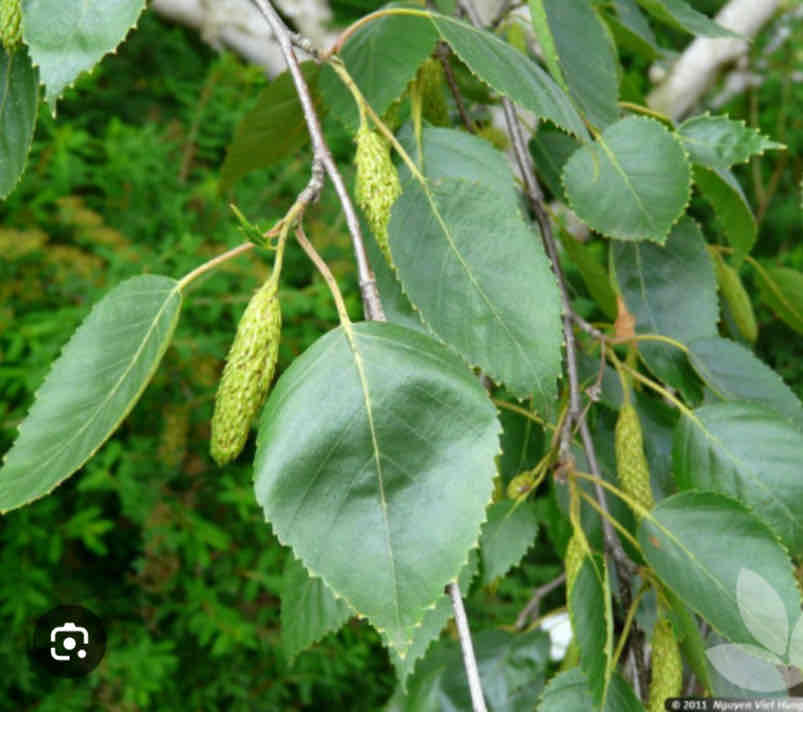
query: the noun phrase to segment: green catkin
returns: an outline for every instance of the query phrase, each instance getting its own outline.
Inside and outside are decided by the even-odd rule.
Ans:
[[[391,267],[392,261],[388,237],[388,226],[391,208],[401,193],[401,187],[397,170],[391,159],[389,143],[383,136],[363,124],[357,133],[355,199],[363,211],[380,248]]]
[[[5,49],[9,52],[14,51],[21,41],[22,35],[22,21],[21,0],[0,0],[0,42]]]
[[[582,543],[576,531],[571,537],[567,545],[564,562],[565,564],[567,597],[570,592],[585,556],[585,550]]]
[[[219,465],[224,465],[237,457],[245,444],[252,423],[267,395],[273,376],[277,360],[281,329],[281,311],[277,292],[279,280],[272,277],[253,295],[239,323],[218,388],[211,426],[210,454]]]
[[[758,335],[758,328],[754,311],[750,298],[746,291],[737,271],[717,256],[716,261],[718,286],[729,308],[733,321],[741,334],[749,343],[754,343]]]
[[[422,102],[422,116],[432,124],[441,127],[448,126],[450,122],[449,110],[444,85],[444,74],[442,65],[439,60],[429,57],[419,69],[416,81]]]
[[[683,665],[678,644],[670,620],[665,617],[659,617],[656,622],[652,639],[651,680],[649,694],[649,710],[655,712],[665,711],[665,699],[681,696],[682,691]]]
[[[637,412],[631,403],[625,401],[621,408],[615,429],[615,451],[618,474],[623,492],[645,508],[650,509],[653,505],[648,464],[644,450],[641,426]]]

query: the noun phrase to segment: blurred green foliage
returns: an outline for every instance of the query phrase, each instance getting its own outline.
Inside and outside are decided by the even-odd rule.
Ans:
[[[366,624],[354,621],[289,663],[279,645],[279,602],[286,551],[273,539],[250,490],[253,439],[237,463],[219,470],[208,457],[208,428],[216,384],[238,319],[251,293],[268,274],[270,259],[251,252],[207,276],[189,292],[176,336],[153,382],[129,418],[85,468],[48,497],[0,519],[0,709],[67,710],[293,710],[382,708],[395,688],[395,676],[378,636]],[[55,118],[43,107],[27,172],[19,188],[0,206],[0,454],[5,453],[50,364],[88,310],[113,284],[144,271],[177,277],[242,240],[234,218],[218,192],[219,168],[235,126],[266,82],[261,72],[227,55],[216,56],[193,32],[166,25],[147,12],[126,43],[66,94]],[[756,211],[764,210],[756,257],[790,267],[803,267],[800,197],[803,85],[789,83],[789,68],[801,69],[802,29],[768,58],[765,84],[731,101],[727,111],[789,145],[788,154],[769,156],[743,171],[743,185]],[[25,652],[37,615],[66,602],[86,605],[105,620],[109,637],[107,656],[87,679],[56,679],[31,667]],[[512,624],[534,588],[557,576],[566,533],[553,498],[536,500],[546,529],[519,568],[490,588],[474,590],[468,601],[473,629]],[[327,289],[298,247],[288,248],[282,282],[283,331],[279,371],[337,321]],[[271,170],[252,173],[236,186],[232,196],[250,220],[267,227],[284,213],[308,178],[308,156],[301,154]],[[361,315],[349,240],[331,186],[306,217],[307,231],[340,280],[352,315]],[[760,353],[803,396],[803,364],[800,341],[765,308],[760,308]],[[329,120],[326,135],[349,180],[353,176],[349,135]],[[375,3],[344,0],[333,5],[340,23]],[[623,80],[637,101],[644,70],[628,67]],[[561,588],[543,599],[542,612],[564,604]],[[700,212],[711,238],[718,232],[711,212]],[[759,57],[771,30],[753,46]],[[669,34],[664,44],[683,44]]]

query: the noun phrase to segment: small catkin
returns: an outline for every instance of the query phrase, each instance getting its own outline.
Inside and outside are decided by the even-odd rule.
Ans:
[[[665,711],[665,703],[666,699],[680,696],[682,691],[683,665],[678,644],[674,634],[671,622],[665,617],[659,617],[654,627],[652,644],[651,680],[649,694],[649,710],[655,712]]]
[[[582,543],[576,532],[575,532],[570,539],[567,545],[564,562],[566,573],[566,586],[567,592],[570,592],[585,556],[585,551]]]
[[[401,193],[401,187],[397,170],[391,159],[388,141],[378,133],[363,125],[357,134],[355,198],[363,211],[380,248],[391,267],[392,261],[387,230],[391,208]]]
[[[517,499],[523,494],[530,491],[533,487],[534,479],[534,475],[532,470],[527,470],[520,473],[511,479],[507,486],[506,491],[508,498],[513,499]]]
[[[10,52],[14,51],[21,41],[22,35],[22,21],[21,0],[0,0],[0,42],[5,49]]]
[[[644,450],[641,426],[637,412],[631,403],[623,403],[615,428],[615,451],[618,475],[621,483],[622,490],[646,509],[650,509],[653,505],[648,464]]]
[[[717,258],[717,278],[720,290],[728,306],[734,322],[739,331],[748,342],[754,343],[758,335],[758,328],[756,318],[750,298],[745,289],[741,279],[737,271],[719,258]]]
[[[444,85],[444,75],[443,68],[439,60],[429,57],[419,69],[416,81],[422,102],[422,116],[435,126],[448,126],[450,122],[449,110]]]
[[[253,420],[265,400],[272,380],[277,360],[281,329],[281,311],[277,293],[278,283],[271,277],[252,297],[239,323],[218,388],[211,426],[210,454],[219,465],[224,465],[237,457],[245,444]]]

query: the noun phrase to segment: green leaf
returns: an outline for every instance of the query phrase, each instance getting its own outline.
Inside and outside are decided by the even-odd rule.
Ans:
[[[676,480],[680,489],[698,489],[717,492],[740,499],[773,529],[794,555],[803,554],[803,494],[800,490],[803,473],[803,435],[798,428],[773,411],[752,403],[730,402],[703,406],[694,412],[692,417],[684,416],[677,426],[673,451],[673,462]]]
[[[19,435],[0,469],[0,513],[31,502],[48,493],[82,466],[113,433],[136,403],[156,369],[170,341],[179,316],[182,298],[177,281],[163,276],[141,275],[121,283],[96,304],[55,361],[19,431]]]
[[[735,176],[729,170],[711,170],[695,165],[694,170],[695,183],[701,194],[708,200],[712,207],[728,241],[735,250],[733,263],[737,268],[745,255],[752,249],[757,237],[757,224],[749,204]]]
[[[545,689],[537,711],[544,712],[591,712],[595,710],[587,676],[579,666],[553,676]],[[643,707],[627,681],[615,672],[611,678],[605,710],[610,711],[643,712]]]
[[[647,11],[660,20],[680,28],[694,35],[713,37],[723,37],[742,38],[737,34],[724,28],[701,13],[695,10],[684,0],[637,0]]]
[[[23,5],[23,39],[29,47],[34,65],[38,67],[41,81],[46,86],[46,99],[51,108],[55,111],[55,102],[66,87],[72,84],[81,73],[92,68],[107,54],[116,48],[135,24],[145,5],[145,0],[83,0],[79,2],[66,2],[62,0],[27,0]]]
[[[803,273],[789,268],[775,266],[765,267],[757,266],[756,270],[758,275],[758,284],[763,299],[779,318],[797,332],[803,334]]]
[[[364,615],[403,656],[428,608],[442,596],[444,585],[455,580],[477,538],[491,494],[500,428],[492,405],[479,382],[460,360],[429,336],[389,323],[368,322],[334,330],[314,343],[280,378],[265,407],[259,425],[255,463],[255,493],[282,544],[290,545],[309,572],[319,576],[358,613]]]
[[[559,130],[551,130],[542,125],[537,129],[536,133],[530,140],[529,147],[534,160],[537,175],[541,178],[554,198],[564,200],[565,196],[561,179],[563,167],[571,156],[579,146],[578,142],[573,138]]]
[[[694,163],[712,169],[726,169],[740,163],[745,163],[754,155],[761,155],[765,150],[784,149],[785,145],[774,142],[754,128],[747,127],[743,120],[732,120],[725,116],[712,116],[707,113],[687,120],[676,129],[676,134],[691,157]]]
[[[480,537],[480,552],[482,559],[482,583],[486,585],[503,576],[513,567],[519,563],[528,549],[535,541],[538,530],[538,517],[534,503],[525,501],[519,503],[509,498],[495,502],[489,509],[486,523],[483,527]]]
[[[678,420],[678,411],[663,401],[650,396],[644,392],[638,392],[633,395],[641,424],[645,454],[647,458],[654,498],[659,501],[669,494],[674,487],[674,479],[672,473],[672,449],[674,430]]]
[[[236,130],[220,172],[220,189],[222,193],[228,192],[236,181],[251,171],[270,166],[304,145],[309,139],[308,131],[303,113],[292,78],[288,71],[284,71],[268,84],[258,97],[253,108],[243,116]],[[320,108],[320,98],[317,92],[317,80],[320,67],[312,60],[301,64],[301,71],[310,89],[316,108]]]
[[[614,32],[623,37],[623,43],[639,54],[651,60],[658,52],[658,46],[657,41],[648,21],[639,8],[636,0],[614,0],[613,5],[616,12],[615,18],[608,16],[608,20],[612,24]]]
[[[662,244],[688,204],[691,179],[690,168],[682,147],[676,138],[659,123],[646,117],[633,116],[624,119],[607,128],[596,141],[583,146],[574,153],[564,168],[564,184],[571,207],[590,227],[605,235],[625,240],[647,239]]]
[[[473,642],[486,703],[490,711],[533,711],[542,691],[549,658],[550,641],[547,633],[539,629],[516,634],[494,629],[485,629],[473,635]],[[443,640],[432,647],[411,678],[406,696],[399,690],[389,706],[392,710],[413,711],[471,711],[472,707],[460,646],[454,640]]]
[[[699,682],[708,693],[712,692],[713,688],[710,671],[706,655],[706,646],[701,633],[701,629],[694,614],[690,612],[687,606],[672,592],[664,586],[663,593],[668,597],[671,607],[672,615],[678,636],[678,640],[683,657],[697,677]]]
[[[773,370],[754,356],[750,350],[735,342],[718,337],[709,337],[689,342],[689,357],[691,364],[708,386],[720,399],[728,401],[744,400],[764,405],[791,419],[798,427],[803,426],[803,407],[800,400]]]
[[[544,50],[548,68],[554,77],[572,97],[575,103],[593,125],[599,129],[607,127],[619,119],[618,98],[618,71],[615,50],[605,27],[589,0],[578,2],[567,2],[563,0],[529,0],[535,33]]]
[[[384,114],[390,105],[404,93],[409,82],[414,78],[419,67],[431,53],[437,40],[437,34],[425,17],[396,14],[391,14],[371,21],[357,31],[344,45],[339,55],[351,76],[368,103],[378,115]],[[359,125],[359,116],[356,104],[351,94],[334,71],[327,65],[321,72],[319,86],[325,105],[350,129],[355,131]]]
[[[38,97],[38,73],[32,66],[26,48],[20,45],[11,55],[0,45],[0,199],[5,198],[15,187],[22,175],[32,143],[36,120]]]
[[[638,533],[640,545],[649,563],[668,587],[716,630],[732,642],[754,644],[753,638],[742,620],[738,603],[737,588],[740,572],[744,569],[757,571],[781,597],[790,620],[796,620],[800,613],[800,596],[792,565],[785,551],[769,528],[739,502],[723,495],[709,492],[682,492],[659,503],[642,519]]]
[[[301,562],[291,555],[287,556],[283,577],[281,603],[281,639],[283,651],[288,659],[292,660],[301,652],[327,635],[339,629],[354,613],[344,601],[335,597],[320,577],[311,577]]]
[[[616,280],[628,309],[636,319],[636,331],[640,334],[648,333],[664,335],[685,344],[695,339],[717,335],[718,308],[716,284],[713,265],[698,225],[687,216],[675,225],[664,248],[648,244],[612,243],[613,258]],[[670,384],[682,387],[687,384],[688,363],[684,352],[668,344],[644,341],[639,343],[639,350],[652,371],[659,377]]]
[[[473,73],[496,90],[537,115],[541,119],[551,120],[554,124],[583,141],[589,140],[589,136],[581,119],[568,97],[561,89],[538,65],[512,46],[496,36],[459,20],[436,14],[431,14],[432,21],[442,37]]]
[[[392,663],[396,671],[399,682],[403,691],[407,691],[407,680],[414,670],[418,661],[425,655],[435,639],[438,638],[447,622],[454,615],[450,597],[444,592],[433,607],[427,610],[421,624],[415,629],[411,645],[403,658],[398,653],[395,648],[390,648],[389,652]],[[479,556],[475,549],[469,555],[468,561],[461,571],[458,578],[458,585],[463,596],[467,595],[479,565]]]
[[[535,392],[538,411],[553,403],[561,367],[561,342],[560,307],[556,283],[537,233],[525,224],[518,212],[508,208],[504,195],[482,184],[445,177],[425,184],[411,178],[393,208],[388,230],[392,255],[404,290],[434,333],[466,357],[472,365],[480,366],[493,380],[504,383],[514,394],[524,397]]]
[[[507,211],[516,211],[519,200],[508,158],[487,141],[475,135],[449,128],[424,126],[422,130],[421,141],[420,171],[431,181],[443,178],[462,179],[483,184],[492,189],[504,200]],[[414,161],[419,160],[411,124],[406,125],[398,136],[399,142],[403,145]],[[405,167],[404,173],[410,175]]]
[[[575,239],[562,228],[558,234],[567,253],[577,268],[589,292],[605,315],[614,320],[617,314],[617,306],[616,295],[613,289],[607,272],[590,251],[589,246]]]
[[[361,213],[358,213],[364,242],[369,261],[372,267],[386,318],[390,322],[428,334],[432,334],[423,323],[417,311],[412,305],[403,291],[400,283],[394,271],[388,263],[386,258],[380,249],[372,232]]]
[[[574,581],[569,590],[568,604],[574,635],[579,648],[581,667],[588,677],[590,690],[595,707],[599,709],[606,696],[611,674],[610,665],[613,649],[613,622],[607,566],[599,555],[591,556],[586,555],[583,559]]]

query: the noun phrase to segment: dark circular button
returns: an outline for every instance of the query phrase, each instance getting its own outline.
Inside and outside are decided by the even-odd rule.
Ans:
[[[93,670],[104,656],[107,638],[104,626],[100,618],[86,608],[75,605],[64,605],[56,607],[40,617],[36,624],[30,654],[36,663],[53,675],[72,678],[84,676]]]

